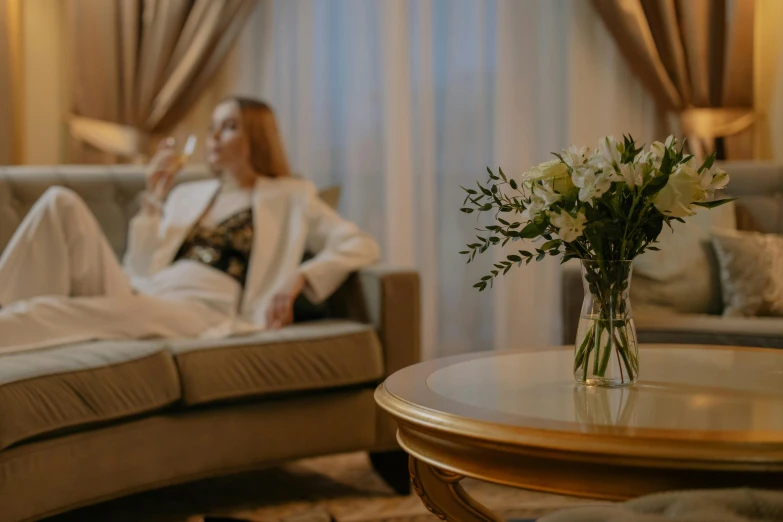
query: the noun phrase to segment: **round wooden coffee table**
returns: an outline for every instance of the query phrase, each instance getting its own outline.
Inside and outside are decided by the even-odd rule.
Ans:
[[[646,345],[640,348],[641,378],[637,384],[624,388],[592,388],[576,385],[572,378],[573,348],[553,348],[537,351],[484,352],[423,362],[394,373],[375,392],[376,401],[398,421],[398,441],[410,456],[410,470],[413,487],[433,514],[448,520],[500,520],[466,494],[458,483],[464,476],[535,490],[604,499],[623,499],[665,490],[744,486],[783,489],[783,350],[710,346]]]

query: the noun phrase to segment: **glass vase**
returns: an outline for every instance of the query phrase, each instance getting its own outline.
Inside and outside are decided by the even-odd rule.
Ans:
[[[584,385],[613,387],[633,384],[637,380],[639,372],[638,345],[629,296],[632,271],[632,261],[622,261],[582,260],[582,276],[585,294],[580,316],[575,346],[574,367],[574,376],[577,382]]]

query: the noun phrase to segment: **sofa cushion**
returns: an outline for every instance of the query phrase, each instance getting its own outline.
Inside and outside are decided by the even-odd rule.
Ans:
[[[713,209],[698,209],[697,214],[686,219],[684,223],[673,223],[673,230],[665,226],[658,239],[658,251],[647,251],[634,261],[634,271],[630,292],[633,305],[646,304],[667,307],[682,313],[699,313],[720,314],[723,308],[720,281],[720,268],[710,240],[710,233],[715,228],[736,229],[735,207],[733,202]]]
[[[81,431],[32,444],[25,444],[0,452],[0,522],[34,521],[82,506],[155,488],[261,468],[283,461],[324,454],[374,449],[378,411],[374,401],[372,387],[331,392],[322,396],[305,396],[211,408],[195,408],[185,414],[153,415],[92,430]],[[128,499],[127,510],[77,512],[50,520],[94,522],[186,520],[175,515],[170,509],[154,516],[151,509],[137,509],[139,499]],[[200,516],[187,520],[203,520]],[[244,479],[242,484],[254,484]]]
[[[182,386],[183,401],[189,405],[299,391],[324,389],[378,381],[384,374],[381,346],[372,327],[348,321],[326,321],[297,324],[281,330],[260,332],[247,336],[217,340],[195,339],[170,342],[179,369]]]
[[[156,411],[176,402],[180,397],[180,385],[173,358],[161,342],[114,342],[84,343],[10,355],[0,356],[0,450],[27,439],[79,427]]]
[[[643,343],[656,343],[701,344],[747,346],[775,348],[783,348],[783,318],[775,317],[728,317],[705,314],[681,314],[665,308],[641,306],[634,308],[634,319],[639,341]]]

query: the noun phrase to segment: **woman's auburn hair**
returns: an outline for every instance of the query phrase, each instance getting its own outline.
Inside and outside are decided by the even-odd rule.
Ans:
[[[251,166],[259,175],[273,178],[291,176],[289,166],[273,110],[269,105],[259,100],[244,97],[232,96],[223,101],[235,101],[239,106],[242,120],[241,125],[248,138]]]

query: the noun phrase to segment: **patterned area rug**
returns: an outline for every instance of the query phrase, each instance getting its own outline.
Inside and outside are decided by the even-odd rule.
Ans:
[[[168,488],[132,496],[50,518],[48,522],[104,521],[125,522],[199,522],[204,514],[238,517],[259,522],[367,522],[381,521],[410,522],[438,521],[426,509],[415,495],[398,496],[374,473],[364,452],[302,460],[277,468]],[[562,508],[586,504],[590,501],[493,485],[467,479],[463,484],[473,497],[507,519],[533,519]]]

